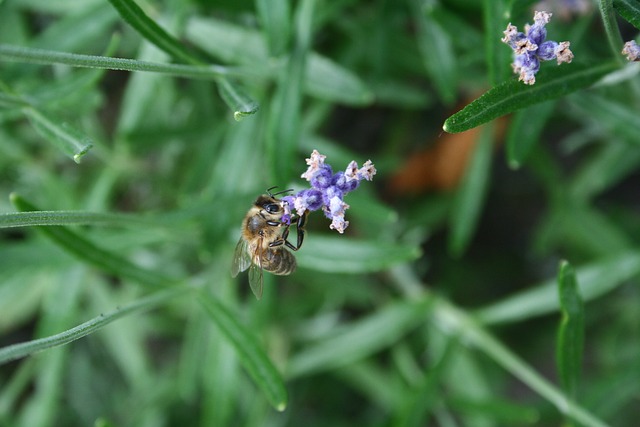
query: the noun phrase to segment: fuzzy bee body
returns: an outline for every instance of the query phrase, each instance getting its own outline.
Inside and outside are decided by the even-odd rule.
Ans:
[[[282,201],[274,196],[282,193],[270,194],[271,187],[265,195],[259,196],[247,213],[242,224],[242,232],[234,253],[231,273],[234,278],[238,273],[249,269],[249,281],[252,291],[259,300],[262,296],[263,286],[263,270],[278,275],[287,275],[292,273],[297,266],[295,257],[288,249],[296,251],[301,247],[304,236],[304,226],[306,219],[306,214],[294,217],[289,224],[282,222],[284,211]],[[297,245],[294,245],[287,240],[291,223],[297,225]]]

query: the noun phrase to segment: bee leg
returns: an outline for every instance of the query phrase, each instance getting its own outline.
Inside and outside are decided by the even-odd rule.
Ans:
[[[269,247],[276,247],[281,246],[286,243],[287,243],[284,239],[280,238],[276,240],[270,243],[269,242]]]
[[[295,246],[287,240],[289,232],[288,227],[284,232],[282,237],[286,246],[292,250],[297,251],[302,245],[304,239],[306,219],[307,213],[305,212],[296,220],[297,240],[297,245]]]
[[[270,243],[269,242],[269,247],[278,247],[288,243],[290,243],[286,240],[289,233],[289,226],[286,226],[283,232],[282,236]]]
[[[289,248],[295,251],[300,247],[296,247],[288,241],[288,237],[290,229],[290,226],[287,225],[287,227],[286,225],[282,234],[278,239],[274,241],[269,244],[269,247],[275,247],[285,245]],[[298,236],[298,240],[300,240],[299,234]]]

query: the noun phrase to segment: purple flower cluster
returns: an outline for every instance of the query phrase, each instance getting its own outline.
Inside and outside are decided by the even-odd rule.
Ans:
[[[300,216],[306,212],[322,209],[326,217],[332,220],[330,227],[343,234],[349,223],[344,217],[346,209],[350,206],[343,201],[344,196],[358,187],[361,180],[371,181],[377,172],[373,164],[369,159],[360,169],[355,161],[351,161],[345,171],[340,171],[333,173],[331,165],[324,163],[326,156],[320,154],[317,150],[313,150],[309,159],[305,159],[309,169],[300,176],[310,182],[311,188],[302,190],[294,195],[282,197],[284,213],[281,221],[288,224],[291,220],[292,209]]]
[[[640,47],[634,40],[626,42],[621,53],[627,56],[627,61],[640,62]]]
[[[515,73],[519,75],[519,79],[525,83],[531,85],[535,83],[535,74],[539,71],[540,65],[540,61],[545,61],[556,59],[558,64],[565,62],[570,63],[574,56],[569,48],[570,43],[566,41],[564,42],[546,41],[547,32],[545,26],[550,21],[551,13],[536,11],[534,15],[534,25],[525,25],[525,33],[519,32],[517,28],[509,23],[504,33],[504,37],[502,41],[510,46],[513,50],[515,54],[514,61],[512,65]]]

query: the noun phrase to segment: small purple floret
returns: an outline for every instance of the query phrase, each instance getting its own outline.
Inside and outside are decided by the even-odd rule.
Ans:
[[[621,53],[627,56],[628,61],[636,62],[640,61],[640,47],[634,40],[626,42]]]

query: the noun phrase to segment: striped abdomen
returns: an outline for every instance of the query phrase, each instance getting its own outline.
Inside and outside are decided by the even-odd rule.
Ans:
[[[269,248],[262,253],[261,260],[262,269],[277,275],[287,275],[293,272],[296,268],[296,260],[293,254],[281,247],[279,248]]]

